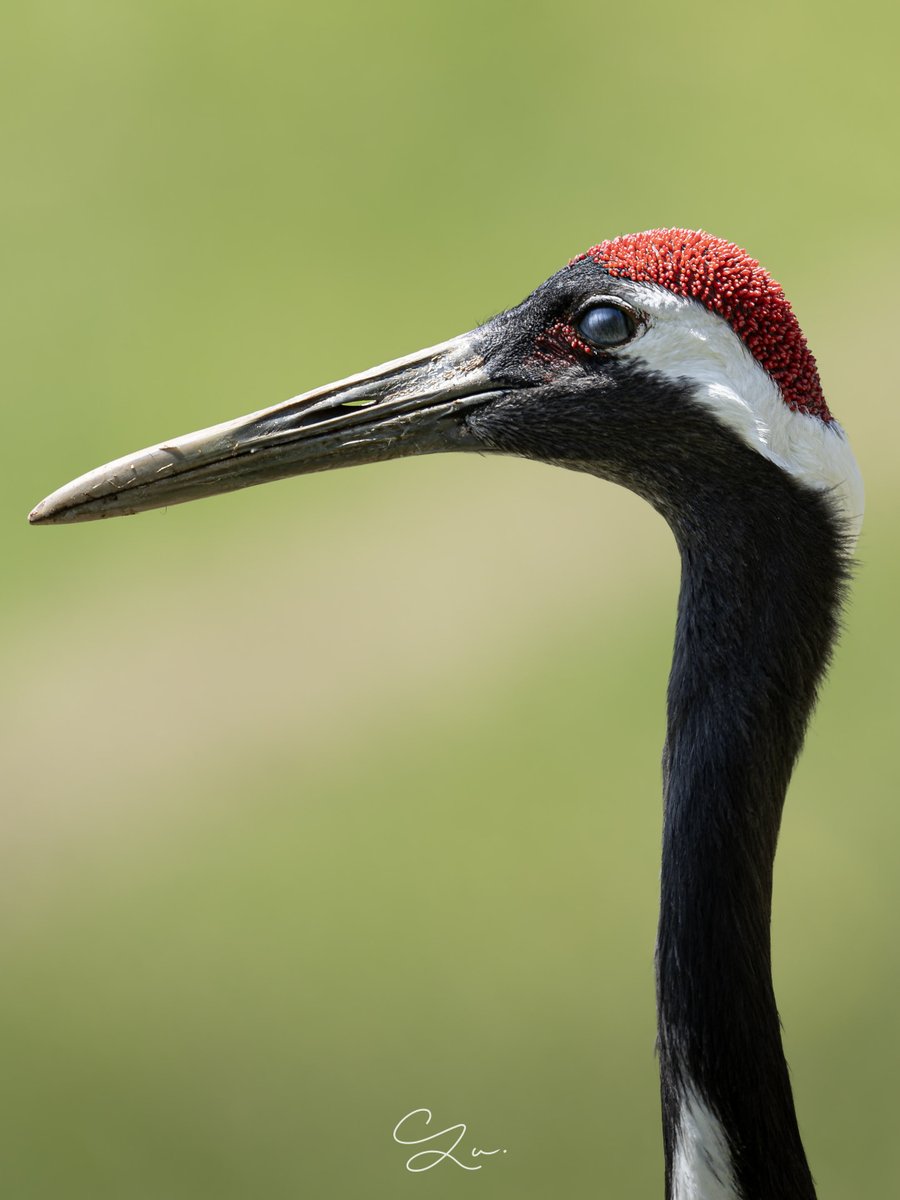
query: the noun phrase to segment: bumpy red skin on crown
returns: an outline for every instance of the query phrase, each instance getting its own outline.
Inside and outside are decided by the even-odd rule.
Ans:
[[[661,285],[677,294],[697,300],[708,309],[724,318],[776,383],[788,408],[830,423],[833,419],[823,394],[816,364],[802,331],[780,285],[758,263],[737,246],[701,231],[664,229],[623,236],[600,243],[572,261],[591,258],[613,276]]]

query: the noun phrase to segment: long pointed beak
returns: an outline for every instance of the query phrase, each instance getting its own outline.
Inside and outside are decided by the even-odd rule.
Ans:
[[[252,414],[133,453],[97,469],[60,488],[35,507],[28,519],[33,524],[69,523],[136,513],[295,475],[397,457],[466,448],[464,412],[497,397],[502,388],[488,376],[476,333],[465,335]]]

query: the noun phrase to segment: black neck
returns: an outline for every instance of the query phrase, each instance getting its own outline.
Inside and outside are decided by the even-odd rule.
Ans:
[[[668,519],[682,551],[683,573],[669,699],[661,908],[657,957],[659,1038],[667,1185],[670,1198],[684,1098],[692,1092],[721,1124],[741,1200],[814,1200],[814,1189],[799,1136],[772,987],[769,932],[774,855],[786,789],[833,642],[847,571],[846,542],[828,497],[803,486],[717,420],[693,397],[690,381],[664,379],[626,363],[606,363],[603,388],[591,377],[567,376],[565,391],[531,392],[527,403],[509,396],[470,415],[466,428],[477,448],[541,458],[621,483],[644,497]]]
[[[721,489],[692,497],[689,507],[670,517],[682,552],[682,580],[669,698],[667,742],[664,763],[664,823],[660,920],[657,953],[659,1044],[668,1197],[684,1100],[691,1090],[720,1121],[727,1141],[735,1181],[743,1200],[814,1200],[815,1193],[798,1129],[772,985],[769,931],[774,857],[785,792],[834,640],[846,569],[842,540],[828,504],[755,454],[759,486],[741,486],[732,505]]]

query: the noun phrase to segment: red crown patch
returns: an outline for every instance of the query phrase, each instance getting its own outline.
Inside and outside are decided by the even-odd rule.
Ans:
[[[613,276],[662,285],[677,294],[697,300],[710,310],[725,319],[778,386],[789,408],[828,421],[832,420],[821,386],[815,359],[780,285],[757,262],[737,246],[704,232],[678,229],[659,229],[606,240],[572,261],[591,258]]]

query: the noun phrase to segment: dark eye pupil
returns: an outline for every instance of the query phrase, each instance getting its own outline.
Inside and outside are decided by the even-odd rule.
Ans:
[[[633,330],[631,322],[626,314],[619,308],[613,305],[598,305],[589,309],[582,315],[577,324],[577,330],[585,340],[596,347],[605,348],[623,344],[631,338]]]

